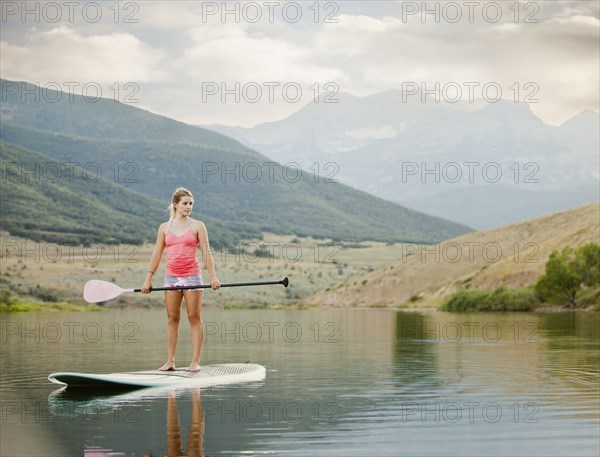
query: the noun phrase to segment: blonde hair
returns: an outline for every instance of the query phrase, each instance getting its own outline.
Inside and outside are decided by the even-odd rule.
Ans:
[[[168,209],[170,212],[170,216],[172,220],[176,213],[175,204],[179,203],[182,197],[188,196],[194,199],[192,193],[187,189],[183,187],[178,187],[175,191],[172,196],[171,200],[171,204],[169,205]]]

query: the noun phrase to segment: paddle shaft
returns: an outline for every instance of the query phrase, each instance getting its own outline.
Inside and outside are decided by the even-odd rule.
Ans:
[[[221,284],[220,287],[231,287],[250,286],[271,285],[275,285],[280,284],[286,287],[288,286],[288,279],[287,277],[282,280],[278,281],[252,282],[232,283]],[[203,284],[201,285],[183,286],[165,287],[151,288],[150,291],[173,290],[178,290],[211,288],[211,284]],[[141,292],[141,288],[136,288],[138,289],[133,289],[133,292]]]

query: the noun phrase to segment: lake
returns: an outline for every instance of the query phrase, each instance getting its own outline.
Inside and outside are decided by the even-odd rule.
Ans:
[[[203,364],[250,361],[267,367],[266,380],[250,384],[199,389],[139,390],[123,394],[61,390],[46,378],[55,371],[108,372],[156,369],[165,362],[165,315],[163,311],[109,310],[102,312],[22,314],[2,314],[0,391],[2,410],[1,436],[2,456],[175,456],[262,455],[337,456],[342,455],[393,456],[597,456],[600,452],[599,313],[507,314],[458,314],[435,312],[398,312],[390,310],[310,310],[300,311],[220,310],[207,308],[203,312],[205,331]],[[189,327],[182,315],[177,366],[187,366],[191,354]]]

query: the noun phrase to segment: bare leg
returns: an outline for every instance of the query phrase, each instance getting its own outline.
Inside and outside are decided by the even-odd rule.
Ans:
[[[182,438],[180,426],[179,416],[176,403],[176,396],[172,393],[170,393],[167,401],[167,446],[166,457],[178,457],[183,455],[182,448]]]
[[[168,319],[167,330],[167,361],[159,370],[163,371],[175,369],[175,357],[178,338],[178,333],[180,317],[181,305],[183,296],[182,291],[165,291],[165,302]]]
[[[200,394],[200,389],[195,389],[191,392],[192,398],[192,412],[188,443],[188,448],[187,455],[190,457],[201,457],[204,455],[203,450],[203,440],[204,424],[203,422],[204,418],[202,404]]]
[[[189,371],[198,371],[200,368],[200,359],[203,340],[203,330],[201,314],[202,300],[203,291],[184,290],[183,294],[185,298],[186,305],[186,309],[191,330],[192,350],[193,350],[191,363],[188,368]]]

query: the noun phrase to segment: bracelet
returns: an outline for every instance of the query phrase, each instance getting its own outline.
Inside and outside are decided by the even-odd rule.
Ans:
[[[150,270],[147,271],[153,275],[155,274],[155,272]]]

